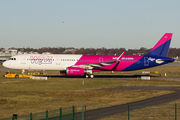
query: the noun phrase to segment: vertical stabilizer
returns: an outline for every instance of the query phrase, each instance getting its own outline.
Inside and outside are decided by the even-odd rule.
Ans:
[[[167,57],[168,53],[171,40],[173,34],[171,33],[165,33],[163,36],[158,42],[151,50],[147,55],[155,55],[165,57]]]

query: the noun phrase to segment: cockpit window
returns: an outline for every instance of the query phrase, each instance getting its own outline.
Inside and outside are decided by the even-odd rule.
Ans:
[[[7,60],[16,60],[16,58],[10,58]]]

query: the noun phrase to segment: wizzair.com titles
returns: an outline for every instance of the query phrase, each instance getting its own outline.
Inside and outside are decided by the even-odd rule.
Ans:
[[[132,57],[122,57],[122,60],[134,60],[134,58]],[[113,61],[114,60],[118,59],[118,57],[113,57]]]
[[[132,57],[123,57],[122,60],[134,60],[134,58]]]

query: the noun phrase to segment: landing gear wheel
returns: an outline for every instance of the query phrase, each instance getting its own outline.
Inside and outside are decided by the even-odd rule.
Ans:
[[[84,74],[84,77],[87,78],[94,78],[94,74]]]
[[[87,74],[84,75],[85,78],[89,78],[89,75]]]
[[[89,77],[91,78],[94,78],[94,75],[92,74],[91,73]]]

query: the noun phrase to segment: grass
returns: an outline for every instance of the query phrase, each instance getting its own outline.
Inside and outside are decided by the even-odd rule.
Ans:
[[[167,91],[161,90],[163,91],[151,90],[132,90],[122,90],[104,89],[107,88],[112,88],[126,86],[180,86],[180,82],[176,81],[158,80],[153,78],[149,81],[138,80],[135,78],[130,79],[98,78],[91,79],[79,78],[48,78],[48,80],[42,80],[20,79],[7,79],[2,77],[5,71],[0,71],[0,111],[1,115],[0,118],[6,118],[11,116],[16,113],[19,115],[21,115],[49,110],[57,109],[61,107],[69,107],[73,105],[79,106],[86,105],[88,110],[91,109],[108,106],[118,105],[140,100],[149,98],[173,92],[174,91]],[[158,71],[162,74],[162,78],[165,72],[169,75],[178,78],[178,73],[180,73],[179,66],[175,66],[171,67],[167,66],[161,66],[153,68],[144,70],[142,71]],[[114,74],[128,74],[126,75],[135,74],[141,74],[142,70],[137,71],[127,72],[115,72]],[[59,74],[59,71],[47,71],[48,74]],[[111,72],[101,72],[95,74],[112,74]],[[22,72],[20,71],[10,71],[19,74]],[[84,80],[84,86],[81,85]]]
[[[158,105],[144,108],[141,109],[133,110],[129,112],[130,120],[171,120],[175,119],[175,104],[177,104],[177,118],[179,118],[179,111],[180,107],[179,109],[180,100],[178,100],[168,103]],[[128,119],[128,112],[124,113],[123,113],[116,115],[111,116],[104,118],[98,119],[101,120],[115,120],[124,119]]]
[[[166,105],[161,106],[163,105],[161,105],[150,107],[145,108],[141,109],[135,110],[130,111],[129,119],[132,120],[174,120],[175,118],[175,109],[174,104],[168,104]],[[128,120],[128,113],[126,113],[128,112],[124,113],[108,117],[99,119],[97,120]],[[178,117],[179,119],[179,116]]]

